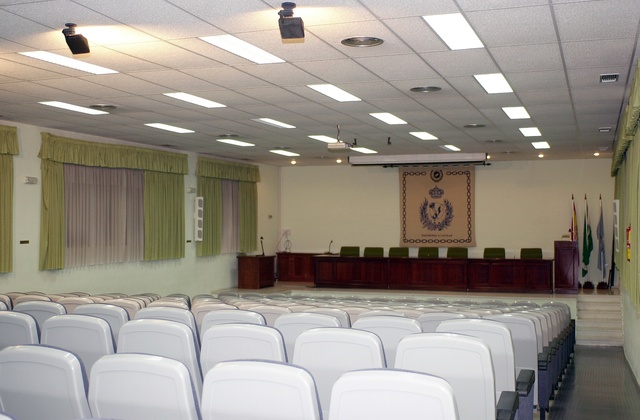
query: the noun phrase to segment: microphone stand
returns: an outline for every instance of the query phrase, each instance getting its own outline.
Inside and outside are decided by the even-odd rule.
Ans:
[[[265,256],[265,253],[263,243],[263,238],[261,235],[260,240],[262,252],[262,256]]]

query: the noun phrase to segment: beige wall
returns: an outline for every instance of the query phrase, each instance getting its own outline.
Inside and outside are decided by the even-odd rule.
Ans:
[[[46,292],[85,291],[90,293],[119,292],[130,294],[148,292],[163,294],[179,292],[191,295],[237,286],[237,266],[235,254],[196,258],[193,236],[194,193],[185,193],[185,227],[187,244],[185,258],[158,262],[123,263],[52,271],[38,271],[41,186],[40,160],[37,156],[41,143],[40,132],[45,131],[73,138],[108,143],[127,144],[120,141],[46,129],[31,126],[0,121],[0,124],[18,126],[20,154],[14,157],[14,273],[0,274],[0,291],[20,291],[37,290]],[[279,227],[279,169],[271,166],[260,166],[262,181],[258,185],[258,199],[260,203],[258,214],[258,234],[271,239],[264,244],[274,249]],[[185,177],[185,188],[196,186],[195,168],[196,154],[188,154],[189,172]],[[39,180],[37,185],[28,185],[23,182],[25,176],[34,176]],[[29,244],[18,244],[27,240]]]
[[[614,180],[610,175],[610,161],[606,159],[584,160],[562,160],[499,162],[476,170],[475,206],[477,247],[470,249],[470,257],[480,257],[485,247],[501,246],[506,248],[508,259],[517,256],[521,247],[541,247],[548,258],[553,257],[553,242],[569,232],[571,214],[571,195],[575,194],[581,232],[584,196],[587,194],[595,247],[597,243],[595,232],[599,215],[598,195],[602,194],[605,218],[607,259],[611,259],[612,207]],[[337,252],[342,245],[379,246],[385,247],[398,246],[400,235],[399,212],[399,182],[397,169],[376,167],[352,167],[344,165],[329,167],[286,167],[281,170],[281,228],[291,229],[292,250],[300,252],[327,252],[329,242],[333,239],[332,252]],[[595,250],[591,259],[592,272],[597,282],[597,256]],[[446,250],[441,248],[441,256]]]

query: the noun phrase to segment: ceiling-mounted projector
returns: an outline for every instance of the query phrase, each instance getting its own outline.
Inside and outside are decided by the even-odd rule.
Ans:
[[[329,152],[341,152],[348,151],[351,147],[351,145],[347,143],[340,141],[339,141],[332,143],[328,143],[327,147]]]
[[[387,166],[410,165],[457,164],[486,164],[487,157],[486,153],[447,153],[445,154],[385,155],[357,156],[349,156],[349,163],[352,165],[376,165]]]

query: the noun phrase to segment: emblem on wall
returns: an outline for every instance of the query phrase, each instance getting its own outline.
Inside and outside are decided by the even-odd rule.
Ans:
[[[441,200],[445,191],[437,186],[429,190],[429,195],[432,199],[425,198],[420,207],[420,219],[424,228],[433,231],[442,231],[450,226],[454,216],[453,206],[448,199]],[[432,171],[431,177],[433,180],[442,178],[441,171]],[[434,172],[440,172],[440,175],[434,177]]]

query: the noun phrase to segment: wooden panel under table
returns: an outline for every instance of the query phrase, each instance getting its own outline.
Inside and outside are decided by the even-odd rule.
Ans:
[[[282,281],[301,282],[313,282],[315,273],[314,270],[314,256],[318,254],[310,253],[298,253],[280,252],[276,254],[277,256],[277,266],[278,280]]]
[[[380,257],[375,258],[363,257],[346,257],[323,255],[318,255],[314,257],[315,263],[315,287],[357,288],[387,288],[388,259]]]
[[[551,292],[553,260],[511,259],[470,259],[468,267],[468,291],[507,292]]]
[[[391,258],[389,262],[389,288],[394,289],[410,289],[433,290],[456,291],[467,291],[467,259],[461,259],[401,258],[402,259]]]

